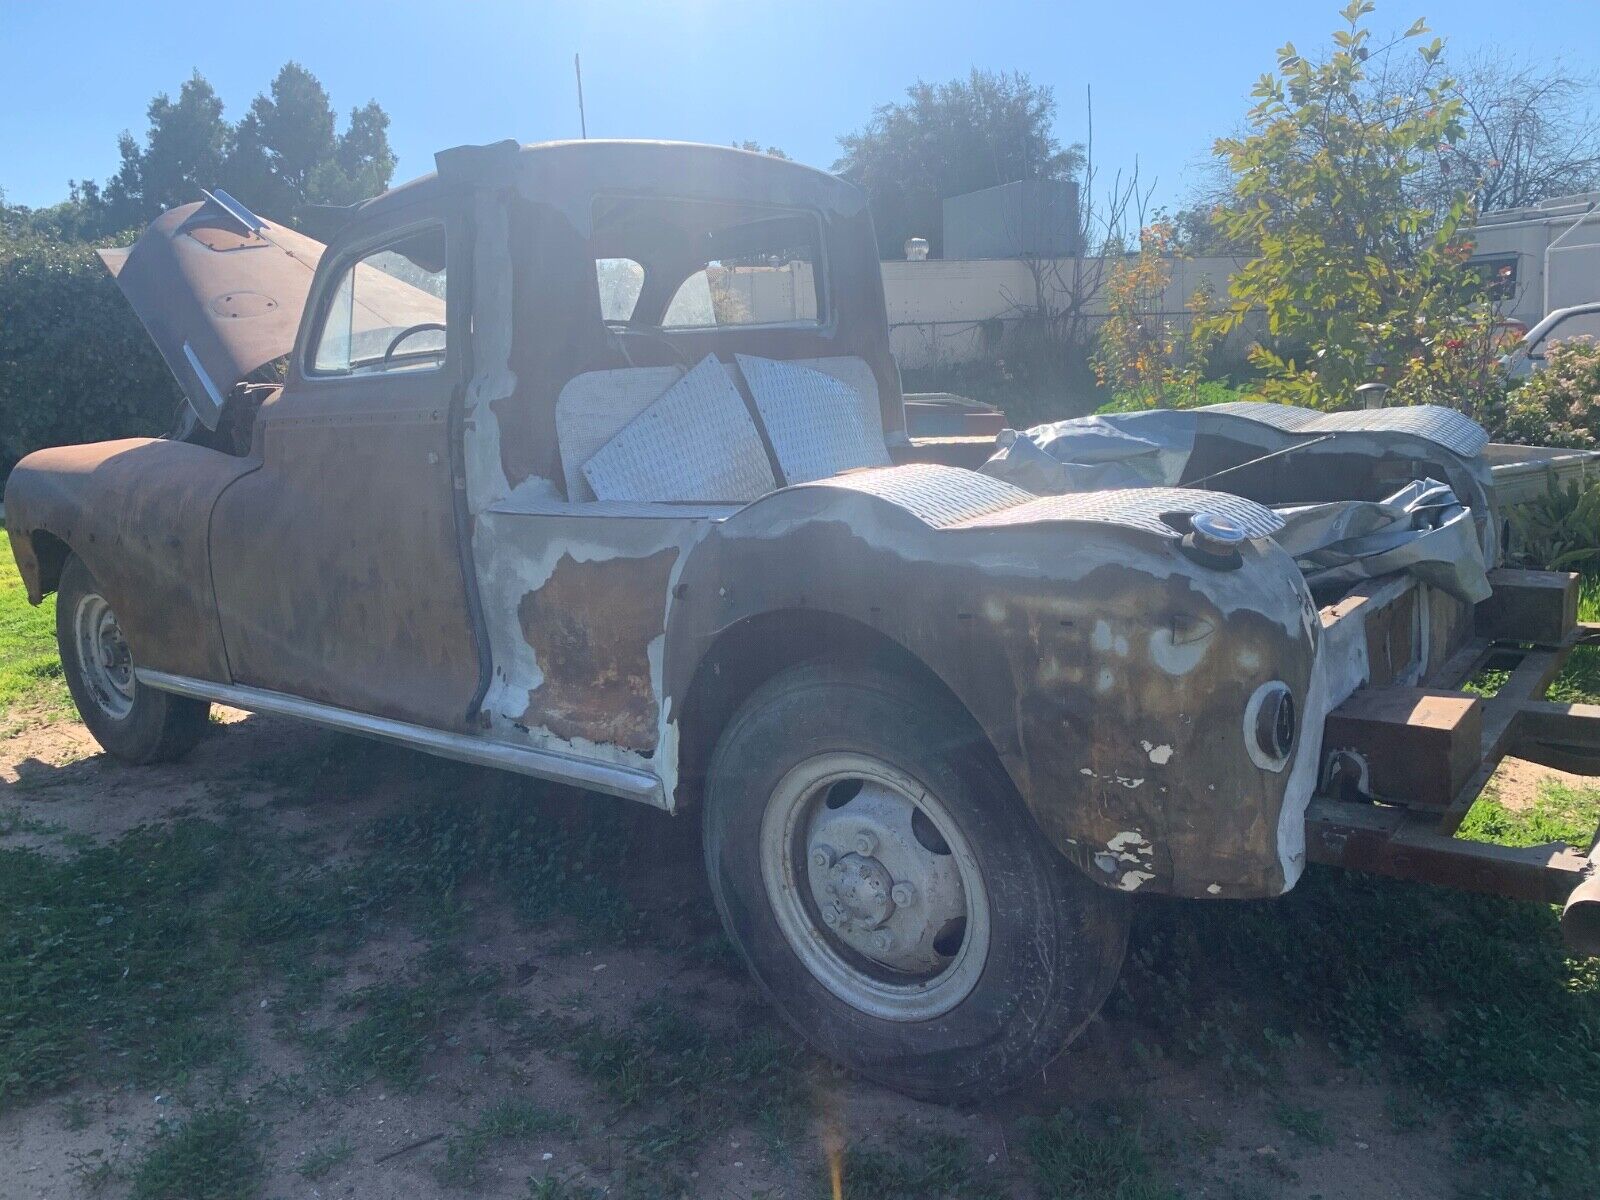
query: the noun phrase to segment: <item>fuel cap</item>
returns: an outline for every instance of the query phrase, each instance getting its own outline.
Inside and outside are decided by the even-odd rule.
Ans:
[[[1213,553],[1227,553],[1238,549],[1247,539],[1246,531],[1239,522],[1225,515],[1209,512],[1200,512],[1192,515],[1190,524],[1195,546],[1199,549]]]

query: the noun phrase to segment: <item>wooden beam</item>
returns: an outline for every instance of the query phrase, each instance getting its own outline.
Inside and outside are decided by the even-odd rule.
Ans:
[[[1323,743],[1323,755],[1354,754],[1365,764],[1368,794],[1376,798],[1407,806],[1446,810],[1482,762],[1483,706],[1478,698],[1461,692],[1405,687],[1361,688],[1328,716]]]
[[[1487,574],[1493,593],[1491,597],[1477,605],[1475,616],[1476,633],[1481,636],[1504,641],[1528,642],[1546,646],[1557,646],[1567,642],[1577,624],[1579,593],[1577,573],[1496,569]]]

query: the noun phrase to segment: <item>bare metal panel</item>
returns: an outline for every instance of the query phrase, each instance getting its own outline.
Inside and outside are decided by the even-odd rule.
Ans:
[[[715,501],[754,500],[777,487],[760,436],[740,396],[719,360],[710,355],[653,402],[582,466],[583,473],[598,499],[624,501]]]
[[[1239,525],[1249,539],[1269,538],[1283,528],[1283,519],[1275,511],[1247,499],[1225,493],[1179,488],[1136,488],[1048,496],[960,523],[963,528],[972,528],[1050,522],[1068,522],[1110,524],[1170,538],[1182,537],[1182,529],[1162,520],[1163,515],[1207,513],[1222,516]]]
[[[1004,482],[976,472],[934,464],[919,463],[857,473],[808,485],[863,492],[898,505],[936,529],[975,528],[1061,522],[1076,522],[1119,526],[1170,538],[1180,538],[1181,530],[1161,520],[1164,514],[1209,512],[1239,523],[1249,538],[1268,538],[1284,526],[1282,518],[1272,510],[1246,499],[1225,493],[1177,488],[1137,488],[1039,497]]]
[[[933,528],[947,528],[1030,501],[1031,494],[1003,482],[971,471],[934,464],[916,463],[855,473],[801,486],[837,488],[871,495],[903,508]]]
[[[594,500],[594,492],[581,472],[584,464],[685,373],[677,366],[665,366],[592,371],[576,376],[563,387],[556,400],[555,418],[562,468],[568,496],[575,500]]]
[[[1488,443],[1488,437],[1481,427],[1461,413],[1440,406],[1424,405],[1327,413],[1286,405],[1246,401],[1238,401],[1208,407],[1198,411],[1202,425],[1212,416],[1234,417],[1269,426],[1284,432],[1309,435],[1343,432],[1392,432],[1408,434],[1441,446],[1465,458],[1477,457]]]
[[[834,376],[793,363],[740,354],[735,359],[748,384],[786,482],[793,484],[823,479],[854,468],[890,466],[877,403]]]

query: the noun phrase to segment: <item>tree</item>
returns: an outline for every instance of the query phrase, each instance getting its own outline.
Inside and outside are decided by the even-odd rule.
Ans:
[[[1530,63],[1484,53],[1461,65],[1450,96],[1460,101],[1463,132],[1447,152],[1426,163],[1417,180],[1428,202],[1438,208],[1460,187],[1471,191],[1478,212],[1532,205],[1551,197],[1600,188],[1600,120],[1593,106],[1600,93],[1594,77],[1572,74],[1559,61]]]
[[[257,96],[235,130],[229,169],[232,188],[241,199],[292,222],[311,204],[349,204],[387,188],[395,162],[387,141],[388,116],[375,101],[352,111],[345,133],[336,135],[335,115],[327,93],[315,76],[297,63],[289,62],[280,69],[267,94]]]
[[[897,250],[909,236],[927,237],[933,254],[942,253],[942,199],[1023,179],[1069,179],[1083,164],[1079,146],[1061,147],[1052,130],[1056,109],[1052,88],[1033,84],[1026,75],[985,72],[974,68],[967,79],[932,85],[921,81],[908,88],[906,101],[880,106],[863,129],[838,138],[843,153],[833,168],[866,190],[881,246]]]
[[[784,160],[789,160],[790,156],[780,148],[775,146],[768,146],[764,147],[757,141],[750,139],[747,139],[731,143],[732,148],[758,153]]]
[[[196,181],[220,181],[228,154],[230,127],[223,118],[223,104],[209,83],[196,71],[181,87],[176,102],[161,92],[148,105],[149,128],[142,148],[127,130],[119,136],[120,169],[103,191],[107,231],[143,223],[166,208],[196,199]]]
[[[223,103],[209,83],[197,72],[181,86],[176,101],[164,93],[155,96],[146,111],[150,122],[142,143],[126,130],[119,138],[120,169],[103,188],[93,180],[72,181],[70,199],[40,211],[10,210],[9,219],[42,236],[89,241],[143,226],[165,209],[198,199],[200,190],[221,186],[261,213],[294,224],[311,204],[348,204],[385,190],[396,164],[386,136],[390,118],[374,100],[351,111],[344,133],[336,132],[336,118],[325,89],[307,69],[292,61],[279,70],[267,94],[258,95],[237,125],[230,125],[223,117]]]
[[[1255,248],[1255,255],[1231,279],[1228,306],[1196,324],[1204,337],[1237,328],[1251,309],[1264,311],[1271,344],[1256,347],[1252,357],[1268,374],[1264,389],[1272,398],[1335,407],[1353,403],[1355,387],[1387,372],[1402,400],[1427,391],[1449,343],[1472,344],[1466,325],[1483,326],[1488,309],[1467,262],[1464,223],[1471,217],[1471,196],[1459,188],[1441,210],[1422,202],[1416,177],[1463,138],[1463,104],[1442,67],[1442,42],[1416,43],[1428,30],[1420,20],[1388,44],[1377,46],[1363,22],[1374,8],[1370,0],[1351,0],[1329,56],[1317,62],[1287,44],[1279,51],[1279,73],[1261,76],[1244,132],[1215,144],[1233,175],[1231,191],[1215,218],[1225,236]],[[1392,58],[1414,49],[1422,70],[1389,70]],[[1373,86],[1382,79],[1404,81],[1400,89]]]

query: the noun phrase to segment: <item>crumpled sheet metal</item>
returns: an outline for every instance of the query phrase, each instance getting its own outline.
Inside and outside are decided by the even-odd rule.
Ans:
[[[1400,437],[1414,450],[1420,442],[1441,448],[1433,453],[1453,483],[1419,480],[1380,501],[1344,500],[1280,507],[1288,524],[1276,537],[1307,571],[1308,582],[1320,589],[1401,570],[1470,603],[1489,595],[1486,573],[1494,564],[1494,530],[1480,453],[1488,436],[1464,415],[1432,405],[1328,414],[1282,405],[1239,402],[1200,409],[1097,415],[1003,433],[982,473],[1055,499],[1116,495],[1115,489],[1164,486],[1177,491],[1198,439],[1260,433],[1264,456],[1292,449],[1298,441],[1325,438],[1330,441],[1305,445],[1304,454],[1330,453],[1339,445],[1357,455],[1385,453],[1384,439]],[[1208,507],[1221,512],[1225,500],[1220,492]],[[1191,500],[1171,507],[1196,511]],[[1225,472],[1216,486],[1228,486]]]
[[[1431,480],[1416,480],[1380,502],[1344,501],[1279,509],[1283,526],[1275,538],[1301,565],[1309,585],[1316,590],[1403,571],[1470,604],[1487,599],[1491,593],[1485,560],[1470,514],[1447,485]]]

